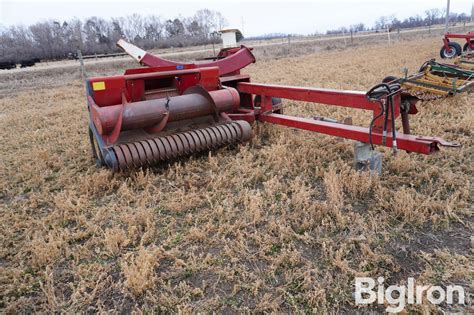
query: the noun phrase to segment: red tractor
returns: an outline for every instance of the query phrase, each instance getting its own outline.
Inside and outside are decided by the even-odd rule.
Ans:
[[[466,34],[459,34],[445,33],[443,40],[443,46],[441,47],[440,54],[441,58],[446,59],[446,58],[450,59],[461,55],[463,51],[470,52],[474,51],[474,32],[470,32]],[[460,44],[456,42],[450,41],[450,39],[456,39],[465,39],[466,42],[462,49]]]

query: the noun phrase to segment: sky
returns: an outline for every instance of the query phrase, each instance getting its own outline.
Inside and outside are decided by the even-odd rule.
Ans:
[[[320,0],[274,1],[258,0],[254,1],[246,0],[204,0],[200,1],[162,0],[84,0],[80,1],[74,0],[0,0],[0,25],[5,26],[18,24],[29,25],[39,21],[51,19],[59,21],[69,20],[75,17],[82,19],[92,16],[107,18],[124,16],[136,13],[143,15],[154,14],[166,19],[182,16],[187,17],[193,15],[197,10],[207,8],[221,12],[229,22],[228,27],[241,29],[246,37],[272,33],[311,34],[354,24],[361,22],[371,27],[379,16],[396,15],[397,19],[401,19],[418,14],[423,16],[425,10],[433,8],[445,8],[447,0]],[[451,12],[470,14],[474,0],[451,0]]]

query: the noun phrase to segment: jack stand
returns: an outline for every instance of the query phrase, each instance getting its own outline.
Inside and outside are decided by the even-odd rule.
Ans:
[[[381,175],[382,169],[382,165],[383,155],[380,153],[372,150],[370,144],[362,142],[355,142],[354,147],[355,166],[356,170],[361,171],[370,171],[371,176],[376,174]]]

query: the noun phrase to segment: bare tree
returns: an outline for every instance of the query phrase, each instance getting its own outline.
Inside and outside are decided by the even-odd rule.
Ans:
[[[228,23],[227,19],[219,12],[215,11],[215,23],[217,27],[216,31],[224,29],[226,26],[227,28]]]
[[[228,25],[227,20],[223,17],[221,13],[207,9],[203,9],[196,12],[193,18],[198,24],[202,31],[203,35],[207,38],[209,37],[211,33],[222,29]]]
[[[436,23],[437,19],[440,17],[441,13],[439,9],[435,8],[434,9],[430,9],[425,11],[426,19],[427,21],[430,26]]]
[[[176,18],[172,20],[167,20],[166,23],[165,28],[167,33],[169,37],[174,38],[180,37],[184,36],[185,32],[185,28],[183,24],[179,18]]]
[[[189,18],[184,21],[187,33],[188,36],[193,37],[199,37],[204,38],[206,37],[204,32],[200,24],[193,18]]]
[[[39,53],[42,58],[53,58],[54,56],[53,43],[54,41],[52,29],[52,22],[41,22],[30,26],[29,29],[31,33],[33,40],[38,47]]]
[[[144,24],[144,20],[142,16],[138,14],[132,14],[134,15],[127,16],[126,19],[125,34],[128,39],[135,42],[140,40],[144,38],[146,33]]]
[[[159,17],[152,15],[145,18],[144,26],[145,28],[145,38],[148,40],[153,41],[157,41],[161,39],[163,35],[164,27],[163,23]]]
[[[377,21],[375,23],[375,28],[378,29],[383,29],[385,28],[388,21],[388,18],[386,16],[382,16],[380,17],[379,17]]]
[[[352,32],[358,32],[367,30],[366,29],[366,28],[364,24],[365,23],[357,23],[359,24],[355,24],[350,26],[350,30],[354,31]]]

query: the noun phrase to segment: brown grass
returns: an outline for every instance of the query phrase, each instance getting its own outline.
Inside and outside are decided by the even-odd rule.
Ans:
[[[399,283],[412,276],[427,284],[460,284],[472,292],[473,263],[471,241],[472,227],[473,125],[472,96],[466,95],[420,104],[420,114],[412,117],[413,132],[420,134],[438,136],[464,144],[460,150],[445,149],[433,157],[400,152],[395,158],[385,149],[383,173],[378,179],[352,170],[353,151],[351,142],[318,134],[269,125],[255,127],[256,137],[250,146],[225,149],[152,168],[116,174],[94,167],[88,141],[84,88],[76,69],[63,72],[52,69],[10,77],[2,75],[0,85],[0,144],[3,150],[0,162],[1,237],[0,266],[1,307],[4,312],[52,311],[75,312],[121,310],[246,312],[340,312],[357,310],[352,297],[354,276],[384,276],[387,283]],[[365,90],[387,75],[400,74],[404,65],[413,71],[424,61],[436,55],[440,45],[439,38],[416,41],[399,41],[391,46],[375,44],[278,59],[266,58],[245,70],[257,82]],[[364,112],[297,102],[286,102],[286,113],[307,116],[318,115],[340,119],[351,115],[355,123],[367,126],[370,116]],[[107,63],[92,70],[97,73],[122,72],[115,64]],[[434,310],[432,305],[411,306],[412,311]],[[376,305],[359,310],[382,311]],[[470,308],[454,306],[454,310],[467,312]]]

